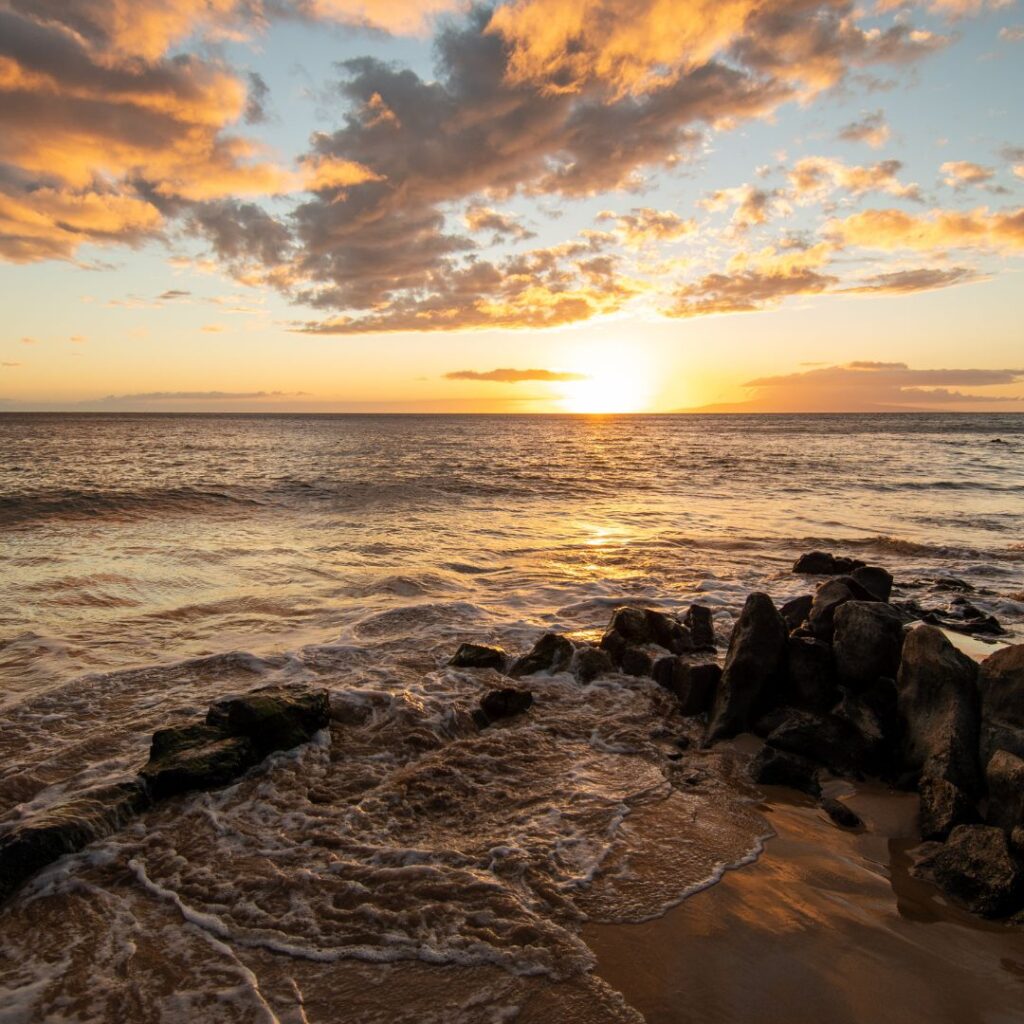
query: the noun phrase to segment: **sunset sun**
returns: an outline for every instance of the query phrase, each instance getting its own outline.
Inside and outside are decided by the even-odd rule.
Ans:
[[[568,412],[586,414],[606,414],[640,412],[648,407],[653,391],[652,375],[648,366],[626,349],[604,351],[590,357],[583,363],[585,378],[564,384],[560,405]]]

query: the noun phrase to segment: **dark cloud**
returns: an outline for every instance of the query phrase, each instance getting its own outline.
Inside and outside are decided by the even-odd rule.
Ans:
[[[191,291],[178,289],[170,289],[163,292],[158,298],[162,300],[168,301],[191,296]]]
[[[973,270],[963,267],[946,268],[919,268],[873,275],[858,284],[841,289],[843,292],[877,294],[903,294],[937,289],[984,279],[984,276]]]
[[[877,110],[870,113],[866,113],[858,120],[849,123],[840,128],[837,137],[841,140],[851,142],[863,142],[874,148],[881,148],[889,138],[891,133],[883,111]]]
[[[446,380],[482,381],[499,383],[542,382],[561,382],[585,380],[589,378],[584,374],[537,369],[521,370],[506,368],[489,371],[477,371],[467,370],[453,371],[443,375]]]
[[[744,270],[729,274],[713,273],[675,291],[675,303],[665,311],[666,315],[680,318],[723,313],[753,312],[775,307],[786,297],[824,292],[837,283],[837,278],[808,267],[798,267],[790,270],[758,269]]]
[[[246,124],[256,124],[263,123],[268,120],[267,103],[270,92],[269,87],[261,75],[255,72],[248,72],[247,77],[249,85],[247,99],[243,117]]]

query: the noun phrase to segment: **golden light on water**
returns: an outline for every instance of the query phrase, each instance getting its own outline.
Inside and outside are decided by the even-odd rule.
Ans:
[[[648,408],[654,389],[653,379],[648,362],[638,353],[619,346],[587,354],[580,362],[580,372],[586,374],[586,379],[567,383],[563,388],[560,403],[565,410],[573,413],[602,414],[639,412]]]

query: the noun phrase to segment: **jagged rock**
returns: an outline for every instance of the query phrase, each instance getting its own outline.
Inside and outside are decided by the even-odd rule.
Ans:
[[[862,770],[868,774],[880,776],[890,774],[893,767],[893,759],[889,745],[887,731],[881,714],[872,704],[856,695],[846,693],[832,712],[834,716],[846,722],[855,729],[861,738],[863,751]]]
[[[715,649],[715,633],[713,621],[713,612],[709,607],[698,604],[690,606],[684,617],[683,624],[689,631],[693,646],[697,649]]]
[[[863,828],[863,822],[855,812],[836,798],[825,797],[820,802],[820,806],[834,823],[845,829]]]
[[[989,798],[986,819],[989,824],[995,825],[1010,833],[1016,828],[1024,825],[1024,760],[1014,754],[1004,750],[998,750],[987,763],[986,778]]]
[[[978,761],[979,703],[976,679],[979,669],[974,661],[956,649],[938,629],[923,624],[906,635],[897,681],[898,709],[904,725],[903,759],[907,768],[935,778],[943,778],[957,786],[973,799],[979,792],[981,775]]]
[[[536,643],[530,652],[518,659],[513,665],[509,674],[516,678],[541,672],[554,673],[567,670],[573,659],[575,648],[571,641],[557,633],[546,633]]]
[[[833,643],[837,671],[842,682],[851,687],[860,688],[871,684],[880,677],[894,678],[898,672],[903,641],[903,622],[901,616],[888,605],[877,601],[863,601],[855,600],[843,603],[835,609]]]
[[[932,878],[950,897],[971,911],[986,917],[998,917],[1013,912],[1020,902],[1021,876],[1004,831],[994,826],[974,825],[960,825],[953,830],[946,844],[922,860],[917,867],[918,872]]]
[[[606,651],[595,647],[588,646],[577,649],[573,666],[577,680],[583,683],[588,683],[602,675],[613,672],[615,667],[611,657]]]
[[[874,596],[878,601],[887,602],[891,595],[893,584],[893,576],[884,568],[866,565],[855,569],[850,574],[851,578],[860,584]]]
[[[455,654],[449,662],[450,666],[458,668],[491,669],[503,672],[508,660],[508,655],[504,650],[472,643],[462,643]]]
[[[674,693],[679,703],[680,712],[684,715],[690,716],[702,714],[708,711],[711,706],[722,675],[722,669],[715,663],[693,664],[682,658],[670,656],[658,660],[654,666],[653,677],[662,686]]]
[[[954,828],[960,825],[976,823],[979,819],[974,804],[962,790],[945,779],[924,777],[919,780],[920,799],[919,818],[919,827],[922,838],[926,840],[945,840]]]
[[[800,627],[805,622],[813,604],[813,595],[808,594],[799,596],[788,601],[781,606],[780,613],[790,632]]]
[[[755,592],[749,595],[732,631],[721,680],[711,714],[706,740],[709,744],[747,730],[759,716],[765,705],[778,697],[784,678],[787,628],[768,594]]]
[[[640,646],[652,644],[662,647],[674,654],[681,654],[695,649],[689,629],[665,613],[649,608],[621,607],[614,612],[602,645],[614,657],[619,657],[626,646],[631,645]]]
[[[1003,749],[1024,758],[1024,643],[1002,648],[981,662],[977,683],[981,694],[982,719],[981,753],[983,762],[987,763],[996,750]]]
[[[763,785],[780,785],[799,790],[815,797],[820,796],[821,788],[818,778],[818,768],[813,762],[801,756],[766,746],[753,758],[750,768],[751,777],[754,782]]]
[[[172,743],[166,739],[157,744],[158,733],[154,738],[154,744],[160,752],[152,756],[140,773],[148,784],[155,800],[199,789],[210,789],[229,784],[237,779],[261,759],[252,740],[246,736],[227,736],[219,729],[202,726],[173,730],[163,730],[164,733],[181,732],[191,729],[197,730],[188,743],[175,737]]]
[[[829,553],[818,551],[813,551],[804,554],[799,557],[793,567],[793,573],[820,575],[839,575],[849,573],[866,565],[863,561],[849,557],[835,556]]]
[[[807,625],[812,635],[831,644],[834,630],[834,618],[838,608],[851,601],[869,601],[874,600],[869,592],[849,576],[837,576],[821,584],[815,593],[810,611],[807,617]]]
[[[621,669],[624,674],[639,677],[650,677],[654,667],[654,660],[643,648],[631,645],[626,647],[622,654],[621,661]]]
[[[478,723],[483,727],[495,721],[515,716],[526,712],[532,706],[534,699],[531,691],[512,688],[490,690],[480,698],[479,705],[482,720],[476,715]]]
[[[822,712],[829,710],[837,701],[836,673],[833,653],[829,644],[810,638],[791,636],[787,643],[787,699],[794,706]]]
[[[272,686],[255,690],[248,693],[219,700],[211,704],[206,717],[207,724],[222,730],[227,736],[248,738],[260,759],[275,751],[288,749],[311,740],[315,733],[329,725],[330,711],[329,695],[327,689],[306,689]]]
[[[859,732],[849,722],[834,715],[821,715],[793,709],[786,717],[768,736],[766,742],[771,747],[804,757],[827,767],[836,775],[857,776],[862,775],[867,758],[864,741]]]
[[[80,851],[89,844],[112,833],[133,816],[148,807],[150,797],[146,785],[140,778],[93,788],[17,823],[0,838],[0,903],[6,900],[33,874],[62,856]]]

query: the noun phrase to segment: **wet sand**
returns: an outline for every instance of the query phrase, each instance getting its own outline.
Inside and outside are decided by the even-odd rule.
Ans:
[[[720,883],[696,895],[657,920],[635,925],[587,925],[582,936],[598,957],[597,973],[651,1024],[888,1024],[1009,1024],[1024,1021],[1024,929],[980,920],[948,904],[934,888],[910,877],[908,850],[914,846],[915,795],[893,794],[876,787],[833,783],[827,792],[843,799],[864,819],[866,829],[851,833],[836,827],[811,800],[793,799],[791,791],[767,788],[763,811],[777,833],[757,863],[728,873]]]

